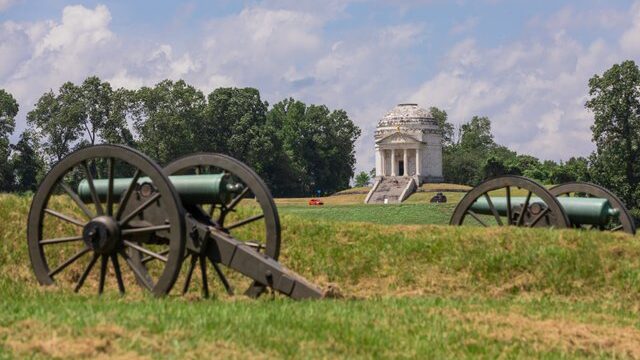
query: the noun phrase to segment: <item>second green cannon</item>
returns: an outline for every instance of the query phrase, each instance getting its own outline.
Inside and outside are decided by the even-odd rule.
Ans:
[[[622,231],[632,234],[636,231],[634,220],[620,199],[608,190],[595,184],[583,182],[574,182],[562,184],[548,189],[532,180],[521,176],[502,176],[487,180],[468,192],[458,204],[449,223],[455,225],[469,224],[508,226],[572,228],[584,228],[607,231]]]

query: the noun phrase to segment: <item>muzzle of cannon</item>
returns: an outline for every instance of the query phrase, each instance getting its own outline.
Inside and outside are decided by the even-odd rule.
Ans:
[[[518,176],[502,176],[485,181],[466,194],[458,204],[450,221],[451,225],[476,224],[483,226],[497,225],[502,226],[548,227],[564,228],[568,227],[615,231],[623,231],[635,235],[635,225],[633,219],[624,205],[613,193],[597,185],[583,182],[576,182],[559,185],[548,190],[533,180]]]
[[[235,293],[236,288],[244,285],[246,295],[256,297],[270,289],[295,299],[320,298],[325,295],[322,290],[278,262],[281,238],[279,218],[275,204],[267,187],[254,171],[239,161],[221,154],[195,154],[176,160],[163,169],[140,152],[123,146],[99,145],[82,149],[72,153],[54,166],[44,179],[34,197],[30,210],[27,234],[30,258],[37,280],[42,284],[70,284],[75,291],[91,286],[103,293],[108,275],[114,277],[120,292],[124,293],[127,280],[141,286],[158,296],[168,294],[177,282],[181,282],[183,295],[198,283],[204,297],[210,296],[209,273],[211,268],[220,281],[216,287],[229,294]],[[200,274],[199,282],[195,278],[196,268]],[[96,282],[87,282],[91,278],[96,278]]]

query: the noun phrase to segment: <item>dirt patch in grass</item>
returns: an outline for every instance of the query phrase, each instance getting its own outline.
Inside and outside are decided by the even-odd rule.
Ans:
[[[222,358],[227,359],[258,359],[275,358],[273,354],[260,353],[242,347],[235,343],[221,340],[208,339],[193,346],[182,345],[177,348],[173,348],[172,342],[185,342],[191,338],[188,332],[171,331],[156,335],[143,331],[133,331],[114,325],[101,325],[81,329],[74,331],[65,326],[57,325],[53,327],[34,320],[25,320],[8,327],[0,327],[0,345],[9,350],[17,357],[65,359],[149,359],[154,355],[173,355],[182,359]],[[138,344],[148,355],[125,349],[126,342],[133,344]]]
[[[571,320],[554,318],[548,319],[537,319],[512,312],[505,314],[490,312],[461,312],[457,310],[445,310],[445,314],[450,317],[464,322],[467,328],[489,338],[504,342],[511,342],[524,341],[533,345],[536,350],[543,351],[552,348],[585,355],[593,355],[605,353],[619,357],[627,357],[640,360],[640,330],[633,327],[618,327],[576,322]]]
[[[124,350],[119,345],[119,341],[126,336],[126,330],[113,325],[102,325],[86,329],[81,335],[74,335],[69,329],[58,327],[51,329],[39,322],[31,320],[26,320],[15,324],[10,328],[0,328],[0,334],[4,339],[4,345],[18,356],[41,356],[46,358],[67,359],[147,359],[148,357]]]

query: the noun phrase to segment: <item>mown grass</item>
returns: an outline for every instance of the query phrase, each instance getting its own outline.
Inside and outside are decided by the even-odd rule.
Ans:
[[[212,301],[193,296],[184,298],[174,294],[160,300],[136,293],[118,297],[113,278],[109,278],[107,293],[98,298],[93,290],[74,294],[65,286],[44,288],[37,285],[30,269],[25,240],[26,215],[30,201],[28,197],[0,195],[0,269],[0,358],[84,358],[107,357],[136,358],[394,358],[546,357],[551,358],[609,357],[640,358],[640,244],[636,236],[567,230],[454,227],[434,225],[383,225],[368,221],[340,221],[304,211],[337,210],[339,206],[317,209],[282,206],[283,242],[282,263],[318,284],[338,288],[345,299],[297,302],[277,296],[267,296],[255,301],[240,297],[228,298],[219,294]],[[382,223],[394,217],[393,209],[434,216],[414,209],[440,205],[411,205],[370,207]]]

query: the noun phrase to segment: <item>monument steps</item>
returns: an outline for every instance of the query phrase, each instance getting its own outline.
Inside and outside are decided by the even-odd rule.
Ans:
[[[410,177],[383,177],[374,184],[373,188],[367,197],[364,203],[373,204],[383,204],[400,203],[412,193],[415,191],[416,187],[414,179]]]

